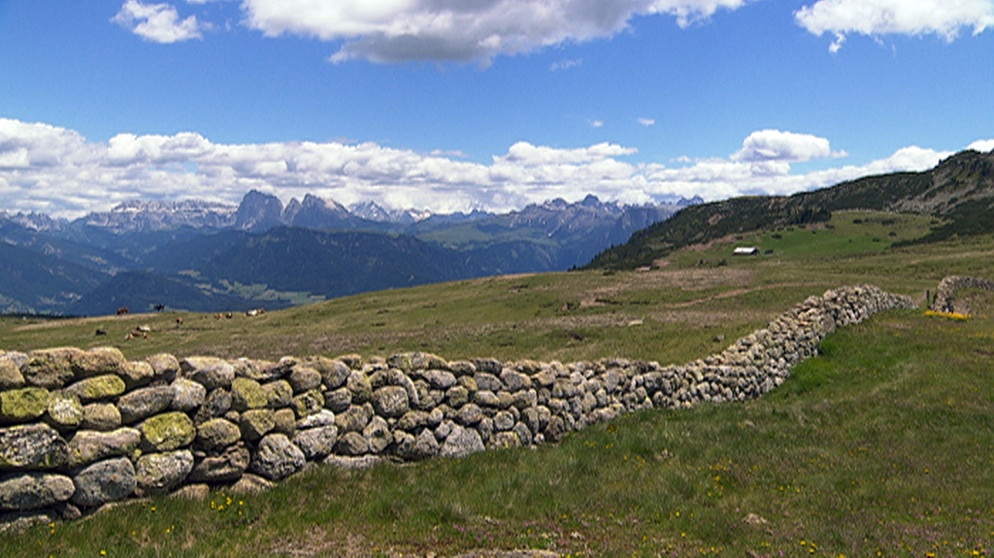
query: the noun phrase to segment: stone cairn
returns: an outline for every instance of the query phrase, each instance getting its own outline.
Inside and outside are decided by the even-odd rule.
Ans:
[[[871,285],[835,289],[796,305],[764,328],[738,340],[722,352],[681,366],[617,359],[567,364],[487,359],[448,361],[430,354],[414,353],[364,360],[358,356],[285,358],[274,361],[157,355],[129,362],[117,348],[53,348],[22,353],[0,351],[0,531],[79,517],[109,503],[162,493],[205,494],[211,487],[226,486],[235,491],[268,486],[316,462],[348,467],[365,466],[383,459],[412,461],[435,457],[459,457],[490,448],[519,447],[558,441],[569,432],[640,409],[689,407],[699,402],[743,400],[758,397],[784,382],[795,364],[817,353],[820,342],[838,327],[860,322],[881,310],[917,307],[910,298],[889,294]]]

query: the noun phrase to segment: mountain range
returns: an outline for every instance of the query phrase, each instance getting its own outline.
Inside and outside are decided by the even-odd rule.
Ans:
[[[276,196],[251,190],[237,206],[197,200],[175,201],[134,200],[72,220],[53,218],[44,214],[0,214],[0,312],[69,315],[107,314],[121,307],[143,312],[159,305],[175,310],[212,311],[241,310],[265,305],[274,308],[367,291],[500,274],[564,270],[584,265],[605,248],[626,242],[633,232],[665,219],[683,207],[702,202],[699,198],[672,203],[635,206],[604,202],[591,195],[574,204],[558,199],[502,214],[481,211],[440,215],[417,210],[389,211],[369,201],[349,207],[311,195],[283,204]]]

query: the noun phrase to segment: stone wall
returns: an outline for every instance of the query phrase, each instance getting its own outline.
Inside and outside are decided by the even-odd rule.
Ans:
[[[941,280],[936,290],[935,298],[930,307],[932,310],[940,312],[954,312],[955,293],[961,289],[977,289],[994,291],[994,281],[971,277],[961,276],[949,276]]]
[[[358,356],[285,358],[275,361],[158,355],[130,362],[116,348],[57,348],[26,352],[0,352],[0,530],[34,523],[77,518],[108,503],[153,494],[176,492],[199,494],[222,484],[237,490],[264,486],[293,474],[313,462],[359,467],[385,458],[409,461],[435,457],[459,457],[489,448],[525,446],[558,441],[567,433],[639,409],[688,407],[703,401],[732,401],[758,397],[785,381],[793,365],[817,353],[819,343],[838,327],[860,322],[880,310],[916,307],[910,298],[889,294],[869,285],[832,290],[800,303],[763,328],[739,340],[720,353],[680,366],[619,359],[570,363],[479,359],[450,362],[432,354],[414,353],[364,360]]]

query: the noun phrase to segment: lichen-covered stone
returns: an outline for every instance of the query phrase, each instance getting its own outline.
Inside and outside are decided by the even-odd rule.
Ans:
[[[126,386],[120,376],[113,374],[104,375],[85,378],[70,385],[66,388],[66,392],[77,396],[84,403],[107,400],[119,396],[125,392]]]
[[[203,423],[197,427],[197,433],[195,441],[195,446],[209,454],[215,454],[236,443],[241,439],[241,432],[237,424],[223,418],[215,418]]]
[[[293,390],[289,382],[282,379],[278,379],[261,385],[267,397],[267,406],[276,409],[293,406]]]
[[[202,384],[209,391],[221,388],[229,389],[235,377],[235,368],[225,360],[214,357],[189,357],[181,361],[180,365],[184,377]]]
[[[120,412],[115,405],[108,403],[94,403],[83,406],[84,417],[80,427],[84,429],[103,431],[113,430],[120,427],[123,424]]]
[[[133,495],[137,486],[137,482],[134,467],[130,459],[122,457],[102,461],[92,464],[78,472],[73,478],[76,490],[71,500],[74,504],[83,507],[97,507],[107,503],[122,500]]]
[[[7,470],[45,470],[63,467],[68,462],[67,446],[65,441],[56,430],[45,424],[30,424],[14,426],[7,428],[0,428],[0,471]]]
[[[50,394],[46,413],[46,421],[52,426],[59,430],[69,430],[79,428],[85,418],[84,408],[78,397],[61,391]]]
[[[82,349],[67,347],[44,349],[29,352],[27,360],[20,368],[27,384],[48,389],[57,389],[63,387],[75,377],[74,361],[78,359],[83,353]]]
[[[294,397],[294,410],[299,418],[318,413],[324,406],[324,397],[321,391],[316,390],[312,390]]]
[[[0,421],[9,423],[16,422],[25,422],[33,420],[41,416],[46,412],[51,395],[47,389],[36,387],[28,387],[0,392]]]
[[[194,458],[191,450],[179,450],[163,453],[151,453],[142,455],[136,462],[135,471],[138,495],[164,494],[168,492],[185,480],[193,468]]]
[[[192,443],[196,435],[196,430],[193,422],[185,413],[177,412],[171,412],[149,417],[138,427],[142,434],[143,446],[150,451],[164,452],[184,447]]]
[[[376,390],[373,394],[371,401],[375,412],[380,415],[390,418],[396,418],[401,416],[410,409],[408,392],[403,387],[397,386],[386,386]]]
[[[372,386],[369,380],[365,374],[359,371],[351,371],[345,385],[351,393],[353,403],[359,404],[367,402],[372,396]]]
[[[340,435],[334,447],[335,453],[347,456],[358,456],[368,453],[369,449],[368,442],[360,432],[346,432]]]
[[[154,386],[137,389],[121,396],[117,404],[124,424],[131,424],[166,410],[170,407],[176,392],[171,386]]]
[[[141,440],[141,434],[137,429],[124,427],[108,432],[88,430],[80,430],[70,439],[67,446],[69,468],[77,468],[98,461],[112,457],[130,457],[136,454]]]
[[[70,478],[63,475],[44,473],[19,473],[11,475],[0,477],[0,511],[15,510],[28,510],[48,507],[58,503],[68,501],[75,491],[75,486]]]
[[[453,425],[449,433],[441,447],[439,453],[441,457],[460,458],[478,452],[483,451],[485,447],[480,435],[475,429],[467,428],[457,425]]]
[[[244,412],[240,416],[240,420],[239,425],[240,431],[245,440],[250,441],[255,441],[260,439],[275,428],[275,411],[268,409],[255,409]]]
[[[371,405],[368,404],[364,405],[353,405],[344,411],[336,414],[336,424],[341,432],[361,432],[373,415],[373,410]]]
[[[174,394],[171,404],[171,409],[177,411],[188,412],[196,410],[204,404],[207,394],[207,389],[201,384],[185,378],[176,378],[170,385],[174,392]]]
[[[269,395],[259,382],[250,378],[238,377],[232,381],[231,390],[231,395],[232,399],[231,408],[240,412],[251,409],[260,409],[269,406]]]
[[[270,480],[280,480],[302,469],[306,462],[304,454],[300,448],[293,444],[285,434],[277,433],[265,436],[259,443],[250,465],[250,470]]]
[[[282,433],[292,438],[296,430],[297,414],[293,409],[286,408],[276,410],[273,415],[274,419],[274,425],[273,432],[278,433]]]

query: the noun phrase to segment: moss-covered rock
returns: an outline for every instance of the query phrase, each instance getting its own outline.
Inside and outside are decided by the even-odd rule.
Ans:
[[[104,375],[92,377],[84,379],[74,383],[66,388],[66,392],[76,395],[84,403],[95,401],[107,400],[118,396],[124,393],[126,389],[125,383],[121,377],[115,374],[108,374]]]
[[[192,420],[183,412],[170,412],[151,417],[144,421],[139,428],[142,435],[144,449],[159,452],[169,451],[190,445],[196,437],[196,429]]]
[[[269,396],[266,390],[255,380],[243,377],[237,377],[232,381],[231,390],[232,399],[231,408],[239,412],[251,409],[258,409],[267,407],[269,403]]]
[[[235,444],[241,439],[241,432],[239,428],[235,423],[223,418],[217,418],[206,421],[198,426],[195,444],[196,448],[204,451],[210,454],[217,454],[226,448]]]
[[[248,441],[255,441],[260,439],[275,428],[275,411],[268,409],[253,409],[240,414],[239,428],[244,439]]]
[[[0,420],[7,423],[16,422],[26,422],[36,419],[44,414],[48,407],[50,393],[47,389],[36,387],[28,387],[0,392]]]
[[[281,379],[263,384],[262,387],[267,396],[267,405],[271,408],[275,409],[293,406],[293,390],[289,382]]]

